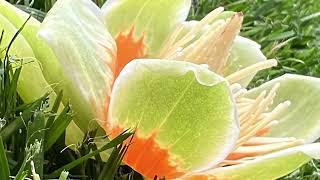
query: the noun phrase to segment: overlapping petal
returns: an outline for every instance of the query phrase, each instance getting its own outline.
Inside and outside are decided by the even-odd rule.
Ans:
[[[102,15],[98,7],[92,2],[88,0],[79,0],[77,1],[69,0],[56,1],[55,5],[49,12],[42,24],[39,33],[40,37],[50,46],[58,60],[63,71],[60,78],[60,82],[57,82],[64,91],[65,97],[64,101],[70,101],[76,113],[77,123],[82,130],[86,131],[90,120],[104,121],[106,116],[107,107],[113,81],[113,75],[114,61],[116,50],[115,43],[106,28],[103,22]],[[91,121],[93,125],[96,121]],[[64,12],[68,12],[66,15]]]
[[[147,46],[148,50],[148,54],[152,55],[158,51],[169,33],[176,25],[186,19],[191,5],[191,0],[178,0],[174,1],[168,0],[161,0],[157,1],[149,0],[138,0],[134,1],[130,0],[109,0],[102,8],[107,26],[113,36],[116,37],[122,33],[129,33],[134,27],[134,38],[138,39],[143,36],[145,36],[145,42]]]
[[[25,39],[28,43],[31,48],[32,48],[35,58],[40,62],[43,69],[43,74],[45,78],[49,84],[53,84],[59,82],[61,78],[57,74],[63,75],[62,70],[60,65],[52,51],[43,40],[40,39],[37,35],[40,26],[40,22],[35,19],[31,17],[30,19],[22,31],[21,34]],[[0,4],[1,14],[10,21],[11,24],[18,30],[27,19],[29,15],[21,10],[13,6],[4,0],[0,0]]]
[[[174,29],[176,25],[184,21],[187,17],[191,4],[191,0],[156,0],[158,1],[150,0],[109,0],[102,8],[104,19],[109,30],[116,41],[118,48],[116,67],[116,75],[118,75],[123,67],[132,60],[138,58],[155,57],[159,52],[159,51],[170,32]]]
[[[38,24],[38,22],[32,18],[31,18],[22,33],[19,34],[13,43],[10,49],[9,54],[12,59],[16,61],[15,66],[18,67],[22,66],[22,70],[19,79],[17,88],[20,96],[24,102],[29,103],[34,101],[42,96],[46,93],[51,92],[49,100],[54,101],[55,94],[45,79],[42,73],[42,67],[40,62],[36,58],[36,56],[32,48],[34,44],[30,43],[34,41],[29,41],[28,36],[27,30],[30,30],[30,26],[33,24]],[[3,59],[5,55],[5,51],[14,35],[23,24],[28,18],[28,15],[15,8],[10,4],[6,2],[1,0],[0,5],[1,12],[0,13],[0,30],[5,32],[0,46],[0,58]],[[12,21],[13,18],[16,21]]]
[[[239,127],[235,111],[235,107],[228,83],[225,79],[209,70],[204,66],[181,61],[155,60],[145,59],[147,60],[136,60],[129,63],[120,74],[115,83],[111,97],[109,116],[109,124],[108,129],[112,132],[122,132],[118,129],[123,129],[136,127],[137,131],[133,143],[130,147],[125,158],[125,162],[146,176],[152,179],[156,174],[160,177],[165,176],[168,178],[178,177],[186,172],[197,171],[211,167],[222,161],[233,148],[238,137],[239,133]]]
[[[184,22],[191,4],[191,0],[179,0],[175,1],[163,0],[156,1],[150,0],[108,0],[102,11],[89,0],[59,0],[51,10],[41,26],[39,34],[42,40],[36,36],[40,23],[34,19],[30,20],[12,47],[11,54],[26,58],[30,57],[35,61],[24,66],[18,89],[21,96],[26,102],[33,101],[50,89],[46,80],[50,83],[57,83],[55,90],[64,90],[64,102],[71,101],[76,114],[77,124],[81,130],[74,124],[69,127],[67,141],[72,142],[78,137],[82,137],[93,119],[107,123],[102,125],[113,137],[126,128],[138,128],[132,144],[124,160],[132,167],[151,179],[156,175],[176,178],[190,172],[198,172],[195,174],[187,174],[184,179],[253,179],[274,179],[289,173],[298,167],[314,158],[320,158],[320,143],[295,147],[259,157],[253,156],[242,164],[217,168],[207,171],[203,171],[220,163],[234,149],[239,133],[239,127],[234,100],[227,81],[240,83],[245,87],[258,70],[275,65],[275,60],[245,69],[244,68],[266,59],[257,43],[242,37],[238,36],[243,18],[241,13],[223,12],[223,8],[218,8],[200,21]],[[254,99],[264,90],[268,91],[279,83],[280,86],[270,109],[289,99],[291,106],[278,115],[279,124],[273,127],[268,135],[276,137],[291,137],[302,138],[308,143],[317,139],[320,134],[318,103],[317,93],[320,89],[320,79],[295,75],[285,75],[249,91],[246,96]],[[5,28],[4,44],[6,45],[13,34],[29,16],[4,1],[0,0],[0,28]],[[181,61],[156,60],[146,59],[130,62],[133,58],[156,57]],[[108,122],[106,120],[110,96],[113,82],[119,73],[112,92]],[[26,87],[35,86],[31,94]],[[208,64],[210,71],[204,66],[195,64]],[[245,149],[248,147],[239,147],[235,152]],[[44,77],[40,73],[43,65]],[[227,76],[227,80],[216,74]],[[242,142],[244,146],[251,143]]]
[[[278,137],[294,137],[304,139],[308,143],[315,141],[320,135],[320,111],[317,110],[320,108],[319,99],[318,100],[320,89],[320,79],[312,77],[305,76],[299,75],[287,74],[280,77],[270,81],[260,86],[249,91],[247,94],[248,97],[254,97],[264,90],[270,90],[275,84],[279,83],[280,86],[274,99],[272,107],[269,108],[272,109],[280,103],[288,100],[292,103],[289,107],[276,117],[279,122],[279,124],[273,127],[268,135]]]
[[[308,162],[313,158],[320,159],[320,146],[320,143],[311,144],[295,147],[277,152],[267,155],[259,157],[257,159],[238,165],[217,168],[210,171],[200,173],[196,175],[190,175],[184,179],[191,180],[198,180],[197,176],[200,177],[204,180],[215,179],[241,180],[251,180],[256,179],[263,180],[276,179],[288,174],[296,169],[302,165]]]
[[[260,49],[260,45],[257,43],[249,39],[239,36],[237,36],[234,41],[230,52],[230,56],[229,56],[223,71],[223,75],[226,76],[230,75],[238,71],[256,63],[267,60],[265,56],[263,54]],[[237,83],[239,83],[244,87],[246,87],[252,79],[255,74],[255,73],[241,80]]]

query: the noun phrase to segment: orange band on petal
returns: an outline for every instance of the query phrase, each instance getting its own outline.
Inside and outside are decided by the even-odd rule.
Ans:
[[[116,37],[117,51],[117,58],[115,72],[115,77],[117,77],[125,65],[129,63],[131,61],[137,58],[143,58],[147,56],[147,51],[146,46],[144,42],[144,35],[140,36],[142,37],[137,38],[134,36],[135,32],[135,28],[133,26],[128,34],[125,34],[121,33]]]
[[[186,174],[177,168],[178,162],[173,162],[168,149],[162,148],[156,141],[157,133],[153,133],[150,137],[146,138],[142,137],[136,132],[126,153],[124,157],[123,161],[132,168],[144,176],[153,179],[155,176],[160,177],[166,177],[166,179],[171,179],[180,177]],[[118,126],[113,126],[110,136],[114,137],[125,130]]]
[[[124,67],[127,64],[131,61],[138,58],[143,58],[147,56],[147,50],[146,46],[144,42],[144,35],[138,38],[135,37],[135,27],[132,27],[128,34],[120,33],[115,39],[117,47],[117,52],[116,57],[113,56],[116,61],[106,65],[112,69],[114,76],[113,81],[117,78],[121,71]],[[107,117],[110,98],[109,99],[109,95],[105,100],[105,104],[104,109],[105,107],[104,115],[102,116]],[[109,126],[107,120],[103,119],[102,120],[105,126]],[[109,49],[105,49],[109,52],[108,53],[113,55],[116,53],[114,53]]]

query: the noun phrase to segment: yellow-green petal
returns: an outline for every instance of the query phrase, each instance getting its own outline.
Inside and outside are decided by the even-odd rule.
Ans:
[[[224,78],[207,69],[207,67],[182,61],[158,60],[144,59],[130,62],[124,69],[115,82],[111,98],[109,113],[109,129],[117,131],[117,127],[137,129],[136,136],[139,140],[134,140],[124,161],[141,173],[150,178],[157,174],[160,177],[165,176],[170,179],[174,177],[173,172],[164,171],[166,165],[182,173],[202,170],[213,166],[225,158],[233,148],[239,132],[238,121],[235,112],[235,107],[228,83]],[[139,152],[139,142],[147,141],[143,151]],[[151,165],[143,162],[158,162],[157,158],[160,158],[159,165]],[[150,172],[144,172],[143,168],[149,168]],[[163,153],[169,153],[168,157],[163,157]]]
[[[154,56],[159,50],[164,41],[176,25],[184,21],[187,17],[191,4],[191,0],[144,0],[108,0],[102,8],[107,26],[113,36],[116,37],[121,34],[128,34],[132,30],[134,30],[134,39],[138,40],[142,38],[145,42],[147,47],[147,53],[149,56]]]
[[[113,74],[112,70],[115,54],[115,44],[111,36],[106,29],[100,10],[91,0],[63,0],[56,2],[54,6],[48,13],[42,24],[38,35],[51,47],[61,66],[62,71],[60,81],[55,83],[61,84],[60,88],[64,90],[64,102],[70,100],[74,111],[76,112],[76,124],[84,131],[88,130],[88,124],[95,124],[95,120],[101,122],[105,121],[108,102],[108,97],[110,93],[113,79]],[[55,75],[59,77],[60,73]]]
[[[261,180],[265,180],[276,179],[284,176],[290,173],[309,161],[313,158],[320,159],[320,143],[315,143],[291,148],[260,157],[256,159],[239,165],[235,165],[227,167],[223,167],[219,168],[203,173],[204,174],[210,174],[214,176],[218,179],[239,180],[254,180],[258,179]]]
[[[259,44],[249,39],[239,36],[237,36],[234,41],[226,64],[224,68],[224,73],[222,75],[227,76],[242,69],[254,64],[262,61],[267,60],[263,53],[261,52]],[[243,87],[246,87],[252,79],[255,74],[252,74],[251,76],[244,79],[239,82]]]
[[[37,35],[40,26],[40,22],[35,19],[31,17],[30,19],[23,29],[21,33],[32,49],[36,59],[40,62],[43,69],[43,74],[45,78],[51,85],[56,83],[60,81],[61,77],[56,74],[63,75],[61,67],[55,56],[51,50],[42,39],[40,39]],[[20,28],[22,24],[26,21],[29,16],[30,15],[15,7],[9,3],[3,0],[0,0],[0,4],[1,14],[8,19],[13,26],[18,29]],[[56,91],[59,92],[59,90]]]
[[[289,100],[291,104],[284,112],[278,115],[275,119],[279,121],[279,124],[272,127],[271,132],[267,135],[278,137],[295,137],[299,139],[303,139],[307,142],[312,142],[320,137],[320,105],[319,101],[320,83],[320,79],[312,77],[305,76],[299,75],[287,74],[280,77],[270,81],[258,87],[251,90],[246,95],[250,97],[255,97],[261,92],[265,90],[270,90],[275,84],[279,83],[280,86],[274,99],[273,104],[270,108],[271,110],[280,103]]]
[[[51,92],[50,97],[51,103],[54,99],[55,95],[52,89],[43,76],[40,62],[36,59],[33,51],[30,44],[25,38],[21,32],[14,41],[9,51],[9,55],[12,59],[16,61],[15,66],[18,67],[22,64],[22,70],[19,78],[18,83],[17,89],[20,96],[24,102],[29,103],[34,101],[41,97],[46,93]],[[20,27],[18,28],[13,25],[6,17],[1,14],[9,8],[11,8],[11,4],[0,2],[0,5],[3,11],[0,12],[0,31],[4,30],[4,35],[2,41],[0,45],[0,59],[4,60],[5,50],[8,46],[14,35]],[[22,26],[23,23],[19,25]]]

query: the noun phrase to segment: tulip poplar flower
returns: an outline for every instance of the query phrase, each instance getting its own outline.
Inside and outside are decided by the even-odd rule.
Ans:
[[[41,62],[44,78],[50,84],[56,84],[55,90],[64,89],[66,100],[70,100],[76,113],[76,123],[83,131],[94,118],[112,138],[128,128],[136,128],[136,132],[129,149],[123,161],[150,180],[156,176],[171,179],[201,180],[206,179],[274,179],[284,176],[314,158],[320,158],[320,145],[314,142],[320,135],[318,92],[320,91],[320,79],[298,75],[284,75],[253,89],[247,90],[246,85],[258,71],[276,66],[277,60],[266,60],[257,43],[238,35],[241,27],[243,17],[242,13],[224,12],[224,8],[217,8],[200,21],[185,21],[191,4],[191,0],[110,0],[100,9],[89,0],[59,0],[49,12],[41,25],[33,20],[22,32],[22,36],[30,46],[35,58]],[[0,8],[6,10],[0,12],[1,16],[16,29],[21,25],[26,15],[1,0]],[[68,132],[72,139],[77,137],[76,132],[71,128]],[[29,85],[25,84],[22,89]]]

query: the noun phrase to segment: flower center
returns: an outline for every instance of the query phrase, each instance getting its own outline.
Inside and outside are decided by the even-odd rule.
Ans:
[[[273,86],[269,92],[265,91],[261,92],[255,99],[250,98],[245,96],[247,91],[244,87],[243,89],[239,84],[233,84],[231,87],[237,105],[240,127],[240,137],[237,142],[235,150],[220,164],[220,166],[240,164],[253,159],[259,156],[274,152],[292,147],[303,144],[303,140],[297,139],[293,137],[280,138],[274,137],[264,137],[270,130],[272,126],[278,124],[276,118],[290,106],[290,101],[285,101],[279,104],[273,109],[269,111],[269,106],[273,104],[273,100],[280,85],[279,82]]]

